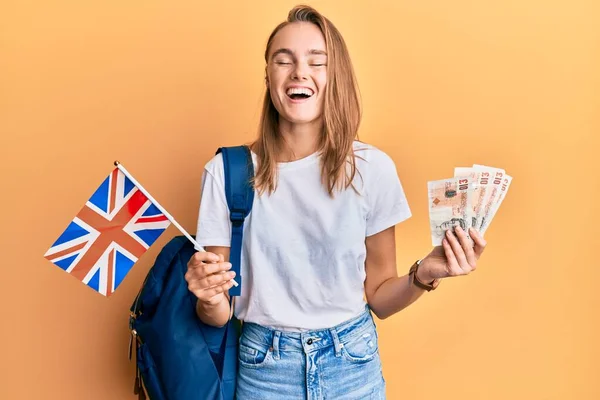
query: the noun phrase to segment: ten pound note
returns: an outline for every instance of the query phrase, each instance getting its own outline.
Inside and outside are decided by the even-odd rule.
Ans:
[[[476,164],[471,167],[455,167],[453,178],[428,182],[430,226],[432,242],[434,246],[440,246],[447,230],[453,231],[456,226],[460,226],[468,233],[468,228],[472,227],[476,229],[483,235],[489,226],[505,197],[513,178],[502,169]]]
[[[467,176],[428,182],[429,198],[429,207],[430,223],[432,242],[435,247],[441,245],[446,230],[452,230],[458,225],[466,231],[472,220],[472,212],[471,199],[469,195],[469,188],[470,178]]]

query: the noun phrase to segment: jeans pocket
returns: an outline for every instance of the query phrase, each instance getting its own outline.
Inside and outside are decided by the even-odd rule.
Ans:
[[[378,354],[378,339],[375,330],[369,330],[355,336],[346,341],[342,341],[342,356],[351,362],[359,364],[368,362],[376,358]]]
[[[245,367],[252,368],[258,368],[263,366],[267,364],[274,359],[272,357],[272,352],[271,348],[266,348],[253,342],[244,341],[239,344],[238,353],[238,360],[240,365]]]

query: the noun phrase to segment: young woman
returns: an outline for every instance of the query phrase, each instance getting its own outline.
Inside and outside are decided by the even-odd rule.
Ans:
[[[469,273],[474,270],[486,244],[477,231],[470,232],[472,242],[459,227],[419,262],[399,278],[395,255],[395,225],[410,217],[411,213],[393,161],[381,150],[356,140],[360,117],[359,102],[351,60],[342,36],[329,20],[310,7],[300,6],[291,10],[286,21],[275,28],[266,46],[266,92],[258,139],[250,145],[255,166],[255,198],[252,210],[245,224],[241,271],[243,278],[242,292],[234,304],[234,315],[244,322],[239,349],[238,399],[385,399],[385,387],[378,350],[377,334],[371,312],[382,320],[410,305],[426,291],[436,287],[440,279]],[[224,175],[221,154],[207,162],[203,176],[200,214],[196,239],[208,251],[196,254],[189,260],[186,278],[190,290],[198,297],[197,314],[205,323],[223,326],[230,316],[228,297],[234,275],[229,269],[230,221],[224,190]]]

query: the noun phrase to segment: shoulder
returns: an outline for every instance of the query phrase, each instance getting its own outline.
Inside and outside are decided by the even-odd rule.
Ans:
[[[396,168],[394,160],[384,151],[373,145],[355,140],[354,143],[354,153],[356,157],[357,167],[365,169],[369,171],[376,171],[380,172],[391,171],[395,171]]]
[[[205,164],[204,168],[207,173],[218,179],[222,181],[224,180],[224,172],[225,170],[223,158],[223,154],[220,152],[217,153]],[[251,152],[252,159],[255,169],[257,165],[257,155],[253,152]]]
[[[215,155],[205,164],[204,169],[208,174],[215,178],[219,180],[223,180],[224,176],[223,155],[219,153]]]

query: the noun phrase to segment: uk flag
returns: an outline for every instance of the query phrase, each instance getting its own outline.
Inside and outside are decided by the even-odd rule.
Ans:
[[[103,295],[110,296],[122,282],[135,263],[169,226],[170,221],[135,185],[117,166],[98,188],[60,236],[43,256],[54,264]]]

